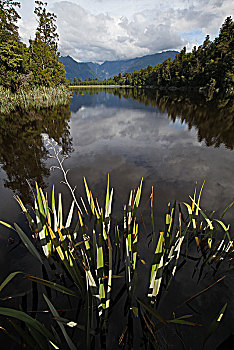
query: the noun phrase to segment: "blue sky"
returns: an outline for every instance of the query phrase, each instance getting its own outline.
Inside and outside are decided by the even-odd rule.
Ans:
[[[99,61],[132,58],[171,49],[179,50],[186,45],[188,52],[196,45],[200,45],[208,33],[213,39],[218,33],[220,27],[227,16],[233,15],[234,9],[234,2],[230,0],[94,0],[47,0],[48,10],[52,11],[58,16],[57,20],[58,32],[60,37],[59,48],[62,56],[69,55],[79,61]],[[33,13],[34,5],[34,0],[21,0],[19,28],[22,39],[27,43],[29,38],[33,38],[36,26],[36,20]]]

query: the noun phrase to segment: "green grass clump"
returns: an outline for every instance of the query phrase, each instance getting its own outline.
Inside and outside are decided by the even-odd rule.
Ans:
[[[135,339],[142,338],[146,349],[165,349],[172,329],[184,345],[183,327],[198,327],[203,326],[193,314],[185,314],[182,306],[189,305],[192,301],[205,293],[223,280],[225,275],[205,289],[194,295],[170,311],[170,315],[165,316],[162,308],[158,312],[163,299],[180,269],[186,264],[193,264],[193,276],[197,277],[198,282],[209,272],[215,277],[223,267],[231,270],[233,255],[233,238],[223,220],[225,213],[233,204],[226,208],[219,218],[209,217],[207,213],[201,209],[200,203],[203,186],[198,194],[196,186],[190,203],[169,204],[165,216],[165,227],[157,233],[154,223],[153,188],[150,197],[150,207],[152,227],[148,228],[148,241],[155,246],[155,250],[149,249],[147,261],[142,260],[139,254],[139,241],[141,241],[141,223],[138,217],[138,210],[141,198],[143,178],[136,190],[131,190],[128,201],[123,207],[123,221],[118,222],[112,218],[112,210],[114,191],[111,187],[108,174],[105,202],[102,207],[95,198],[84,177],[84,185],[87,199],[80,198],[79,203],[75,197],[74,190],[70,187],[73,197],[67,217],[64,216],[61,193],[56,196],[53,186],[50,204],[47,196],[37,184],[34,194],[34,203],[33,214],[26,208],[18,195],[16,199],[27,219],[32,233],[31,238],[17,224],[11,225],[2,221],[0,223],[16,231],[22,242],[42,267],[42,276],[33,276],[25,272],[18,271],[10,274],[0,286],[0,295],[13,278],[21,275],[32,282],[33,298],[33,305],[37,305],[39,286],[44,285],[46,294],[43,293],[44,304],[53,316],[54,327],[49,320],[45,326],[40,317],[40,309],[34,310],[39,314],[34,318],[24,311],[0,306],[0,314],[10,318],[15,334],[2,327],[2,331],[16,341],[23,342],[25,347],[33,349],[38,346],[42,349],[78,349],[77,341],[86,349],[107,349],[110,317],[120,299],[125,300],[122,318],[125,325],[119,335],[118,344],[133,349]],[[213,321],[201,341],[201,348],[205,347],[207,342],[220,323],[227,305],[214,311]],[[140,286],[145,292],[145,297],[139,296],[137,290],[139,274],[138,270],[143,264],[148,266],[148,285]],[[61,303],[57,297],[58,293],[67,297],[61,309]],[[59,162],[59,168],[64,171],[58,151],[55,155]],[[67,172],[64,172],[65,182],[68,186]],[[138,331],[133,330],[138,322]],[[17,324],[12,318],[22,322]],[[184,283],[188,284],[188,275]],[[76,225],[71,224],[75,219]]]
[[[35,109],[50,108],[59,105],[64,105],[69,103],[70,99],[70,94],[68,88],[64,86],[52,87],[36,87],[32,89],[28,90],[20,89],[16,93],[12,93],[9,89],[6,89],[0,86],[0,97],[1,95],[0,104],[0,114],[5,115],[9,114],[15,110],[19,109],[23,111],[27,111],[31,109]]]

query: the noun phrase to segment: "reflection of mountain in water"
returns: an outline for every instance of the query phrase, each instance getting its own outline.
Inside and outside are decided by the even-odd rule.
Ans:
[[[127,95],[122,96],[123,90],[127,93],[128,91],[132,91],[132,89],[114,88],[92,88],[80,89],[81,88],[74,90],[73,99],[72,98],[71,112],[76,113],[83,106],[87,107],[105,105],[105,107],[115,108],[122,109],[122,108],[127,109],[132,109],[145,110],[147,106],[138,103],[140,101],[131,99],[131,102],[126,98],[120,98],[123,97],[127,97]],[[146,109],[150,110],[155,111],[155,105],[154,107],[149,104]],[[117,96],[120,99],[116,99]]]
[[[98,105],[105,102],[105,106],[115,107],[114,103],[118,104],[118,108],[134,108],[134,104],[137,109],[145,108],[144,106],[154,111],[156,107],[161,112],[167,112],[169,117],[175,122],[176,118],[180,118],[182,122],[186,122],[190,130],[193,127],[197,128],[198,142],[205,141],[206,145],[218,147],[223,143],[229,149],[233,149],[234,145],[234,107],[233,98],[229,97],[228,99],[222,98],[213,101],[207,102],[204,98],[197,94],[180,94],[176,92],[165,92],[152,89],[108,88],[93,88],[87,89],[77,90],[78,98],[74,97],[71,109],[76,112],[82,106]],[[109,93],[110,97],[107,99],[99,93],[105,91],[105,95]],[[119,104],[115,97],[116,96],[125,98]]]
[[[30,201],[29,187],[26,180],[33,184],[37,181],[44,188],[44,178],[49,177],[49,169],[46,167],[45,162],[48,156],[48,152],[43,141],[42,134],[46,133],[60,145],[64,154],[69,154],[72,149],[72,141],[69,130],[70,110],[70,105],[66,106],[61,106],[55,109],[46,109],[38,111],[32,111],[22,114],[18,112],[4,119],[0,120],[1,125],[0,138],[0,161],[2,169],[6,172],[7,176],[4,186],[21,195],[26,203]]]

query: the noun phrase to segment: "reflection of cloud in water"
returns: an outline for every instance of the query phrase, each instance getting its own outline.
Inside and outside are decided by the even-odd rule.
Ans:
[[[188,126],[177,121],[173,124],[168,120],[167,115],[149,111],[108,108],[102,105],[97,107],[89,107],[72,115],[71,130],[75,152],[69,162],[68,167],[72,169],[76,163],[76,170],[89,178],[90,183],[95,184],[100,181],[100,177],[105,178],[107,172],[111,172],[116,180],[115,186],[119,187],[124,186],[127,192],[131,186],[136,186],[141,176],[144,176],[147,181],[146,185],[149,191],[152,184],[158,187],[159,195],[165,195],[166,200],[184,200],[193,190],[193,186],[197,180],[199,185],[206,179],[204,203],[211,209],[221,209],[233,200],[234,186],[231,173],[234,166],[234,160],[230,152],[223,147],[217,148],[211,147],[207,148],[204,143],[198,143],[195,127],[188,131]]]
[[[169,126],[177,129],[187,129],[186,123],[184,121],[182,122],[180,118],[176,118],[175,122],[171,121],[170,120]]]

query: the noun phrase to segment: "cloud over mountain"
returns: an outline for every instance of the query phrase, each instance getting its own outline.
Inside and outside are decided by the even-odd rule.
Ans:
[[[84,61],[99,61],[131,58],[154,53],[160,51],[173,49],[178,50],[185,46],[190,49],[195,45],[201,44],[206,34],[217,35],[218,30],[226,17],[234,12],[234,6],[232,0],[157,0],[101,0],[97,1],[89,0],[47,0],[49,9],[56,13],[58,30],[60,37],[60,51],[63,56],[70,55],[77,60]],[[27,13],[27,9],[32,10],[32,2],[25,0],[22,4],[22,19],[20,23],[20,32],[22,37],[29,39],[37,22]]]
[[[100,14],[94,15],[87,12],[80,6],[67,1],[55,3],[54,8],[58,17],[58,25],[60,37],[61,53],[64,55],[70,55],[76,59],[89,61],[122,59],[135,57],[153,53],[170,48],[175,49],[179,48],[183,45],[183,41],[178,33],[169,25],[158,23],[154,23],[148,20],[147,16],[142,13],[135,14],[131,20],[126,17],[118,17],[107,14]]]

